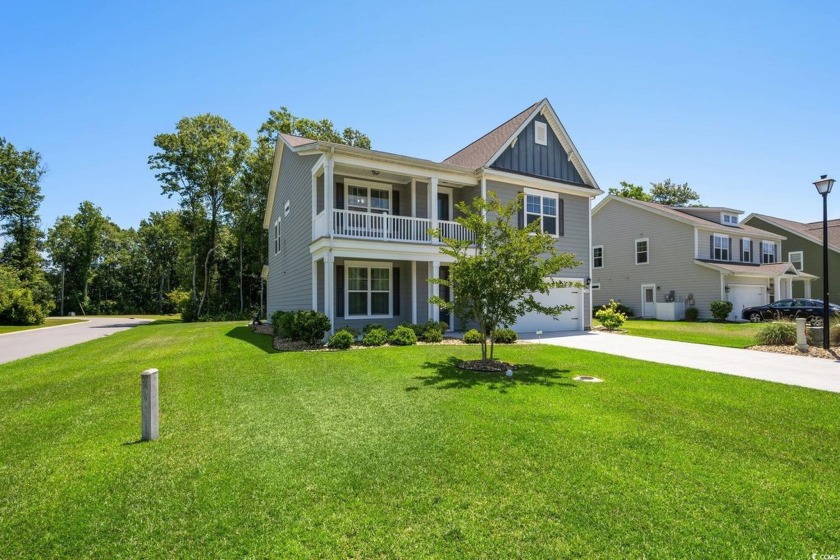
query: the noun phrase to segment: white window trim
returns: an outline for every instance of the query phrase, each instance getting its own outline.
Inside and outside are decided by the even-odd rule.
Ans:
[[[393,318],[393,263],[380,261],[344,261],[344,320],[371,319],[388,319]],[[368,315],[351,315],[349,312],[349,296],[350,292],[349,287],[349,268],[368,268],[368,287],[367,291],[368,297]],[[372,280],[370,272],[372,268],[385,269],[389,271],[388,314],[370,314],[371,308],[371,292]]]
[[[284,209],[284,217],[288,216],[290,212],[290,200],[288,200],[285,202]]]
[[[454,221],[454,189],[451,187],[446,187],[438,186],[438,194],[448,194],[448,199],[449,201],[448,208],[450,219],[445,221]],[[437,209],[437,201],[435,201],[435,209]],[[437,217],[440,219],[440,216]]]
[[[393,215],[393,185],[384,183],[380,183],[350,178],[345,178],[344,183],[344,210],[353,211],[359,210],[350,210],[349,205],[349,190],[351,186],[364,188],[368,188],[367,205],[366,213],[371,213],[371,202],[370,189],[387,190],[389,194],[388,197],[388,211],[380,214],[382,215]],[[378,214],[381,212],[372,212]]]
[[[741,262],[753,262],[754,256],[750,250],[751,238],[741,238],[740,254],[740,258]],[[744,261],[744,253],[749,251],[749,260]]]
[[[276,256],[281,253],[281,219],[279,216],[275,221],[273,225],[274,240],[274,255]]]
[[[737,225],[739,220],[738,219],[738,215],[729,213],[721,213],[721,223],[728,224]]]
[[[535,144],[540,145],[547,146],[548,130],[547,124],[540,121],[535,121],[535,136],[534,138]],[[540,136],[540,132],[542,132],[542,142]]]
[[[788,262],[793,265],[794,262],[792,256],[797,254],[799,257],[799,262],[802,268],[795,269],[798,271],[804,271],[804,251],[793,251],[788,253]],[[794,268],[796,268],[795,266],[794,264]]]
[[[598,269],[603,268],[604,264],[604,245],[596,245],[592,247],[593,252],[592,257],[593,268]],[[595,249],[601,249],[601,265],[596,267],[595,263],[596,258],[595,255]]]
[[[527,211],[527,196],[529,195],[555,199],[555,206],[557,213],[554,217],[556,221],[555,224],[555,233],[550,235],[555,238],[559,239],[560,221],[560,198],[558,193],[528,188],[524,188],[525,197],[522,210],[524,219],[523,227],[526,227],[528,223],[527,219],[528,214],[537,215],[534,213]],[[540,202],[540,215],[539,213],[542,228],[542,218],[545,214],[542,214],[542,199]]]
[[[649,264],[651,259],[650,252],[650,245],[649,238],[640,238],[634,240],[633,248],[634,256],[634,260],[636,265],[645,265]],[[638,258],[639,256],[638,243],[644,241],[646,244],[646,248],[647,262],[639,262]]]
[[[772,264],[776,263],[775,252],[775,242],[771,241],[761,241],[760,246],[761,253],[760,256],[760,264]],[[764,258],[765,255],[773,255],[773,260],[770,262],[766,262]],[[765,247],[771,248],[771,251],[765,251]]]
[[[712,260],[729,261],[731,260],[731,238],[727,235],[714,233],[713,236],[713,248]],[[719,259],[716,257],[715,252],[718,248],[716,244],[719,239],[722,240],[726,239],[726,259],[723,258],[723,253],[724,249],[722,244],[720,248],[721,254],[721,258]]]

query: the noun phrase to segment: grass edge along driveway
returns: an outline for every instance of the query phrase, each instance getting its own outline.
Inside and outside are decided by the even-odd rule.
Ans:
[[[242,323],[150,324],[74,347],[0,366],[0,473],[0,546],[4,557],[443,557],[798,557],[818,551],[839,551],[839,395],[550,346],[522,345],[498,348],[500,358],[521,364],[513,378],[456,370],[452,362],[477,355],[474,347],[433,346],[287,354],[272,352],[269,338],[253,334]],[[150,366],[160,368],[161,440],[139,444],[139,373]],[[574,375],[595,375],[607,381],[596,385],[573,382]]]
[[[713,322],[661,321],[653,319],[629,319],[624,324],[621,330],[628,335],[667,340],[736,348],[746,348],[756,344],[755,336],[763,323],[753,323]],[[594,324],[599,323],[593,319]]]
[[[61,326],[86,321],[82,318],[58,317],[47,317],[42,325],[29,325],[25,326],[17,325],[0,325],[0,335],[52,327]]]

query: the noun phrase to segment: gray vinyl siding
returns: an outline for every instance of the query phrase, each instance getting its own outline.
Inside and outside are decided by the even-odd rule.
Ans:
[[[580,264],[574,268],[560,271],[557,277],[572,278],[583,280],[588,277],[591,258],[589,240],[589,223],[590,199],[586,197],[558,193],[559,198],[563,201],[563,218],[564,222],[563,235],[558,238],[556,247],[561,252],[574,254]],[[503,204],[514,200],[519,193],[524,192],[524,187],[509,184],[496,181],[487,181],[488,192],[494,192]],[[591,315],[584,312],[584,328],[589,328],[591,324]],[[590,307],[590,298],[585,298],[585,306]]]
[[[569,160],[568,155],[550,126],[542,115],[538,115],[523,130],[518,137],[514,146],[506,148],[489,167],[519,173],[561,180],[569,183],[583,184],[583,180],[574,166]],[[547,124],[547,146],[540,145],[535,143],[535,120]]]
[[[821,243],[816,243],[799,235],[778,227],[757,217],[752,217],[744,224],[787,237],[781,244],[781,257],[783,261],[787,261],[789,252],[803,251],[803,271],[819,277],[811,282],[811,296],[821,300],[823,296],[823,248]],[[829,250],[829,289],[831,303],[837,303],[840,299],[840,254]],[[804,297],[804,282],[793,282],[793,297]]]
[[[312,217],[311,170],[318,158],[317,156],[299,156],[284,146],[274,205],[272,209],[269,234],[269,272],[267,286],[267,311],[269,316],[276,310],[310,309],[311,305],[311,260],[309,249],[312,231]],[[278,256],[274,253],[273,232],[274,223],[279,216],[281,220],[281,252]],[[284,207],[286,200],[290,201],[290,212],[288,216],[283,216]]]
[[[765,239],[759,235],[752,233],[746,234],[737,229],[733,228],[731,232],[727,233],[730,240],[730,256],[729,261],[738,263],[743,262],[755,264],[761,264],[761,241],[772,241],[777,245],[776,249],[776,253],[780,260],[777,262],[782,262],[786,260],[786,255],[782,255],[779,250],[778,241]],[[699,229],[697,238],[699,259],[713,259],[712,247],[712,243],[711,239],[714,234],[723,234],[721,232]],[[752,253],[749,261],[742,261],[741,243],[744,238],[752,240]]]
[[[474,199],[481,196],[481,191],[480,186],[475,186],[473,187],[463,187],[454,189],[454,193],[453,208],[460,202],[463,202],[470,205]],[[455,207],[454,212],[454,216],[459,217],[460,213]]]
[[[637,316],[641,314],[641,287],[644,283],[657,285],[656,301],[663,302],[670,291],[674,290],[677,301],[684,301],[690,294],[702,318],[711,318],[710,303],[721,298],[721,277],[719,272],[694,264],[694,227],[620,202],[609,202],[593,218],[593,246],[604,245],[604,267],[593,270],[593,282],[601,284],[600,290],[593,290],[593,305],[604,305],[611,299],[618,300],[631,308]],[[635,264],[635,239],[648,238],[649,263],[640,265]]]
[[[416,217],[421,218],[429,218],[428,205],[428,185],[429,184],[417,181],[415,184],[416,198],[417,198],[416,205]]]

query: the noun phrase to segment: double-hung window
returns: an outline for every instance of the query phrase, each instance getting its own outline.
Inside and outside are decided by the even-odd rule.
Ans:
[[[643,239],[635,239],[635,264],[647,264],[649,261],[649,241],[648,237]]]
[[[742,238],[741,243],[741,262],[752,262],[752,244],[750,239],[746,238]]]
[[[804,266],[804,251],[797,251],[793,252],[788,252],[788,260],[794,267],[798,271],[802,271]]]
[[[348,262],[346,266],[347,274],[346,284],[347,310],[347,317],[391,317],[391,263],[358,263]]]
[[[604,249],[603,245],[593,246],[593,268],[603,268]]]
[[[542,231],[551,235],[558,236],[563,234],[562,221],[562,203],[554,193],[527,190],[525,204],[525,224],[527,225],[540,219]]]
[[[714,237],[714,248],[713,259],[716,260],[728,261],[730,252],[730,240],[728,236],[715,234]]]
[[[365,183],[352,181],[348,181],[347,190],[346,208],[352,211],[385,214],[391,213],[391,192],[389,186],[372,183]]]
[[[775,243],[771,242],[763,241],[761,242],[762,258],[762,263],[767,264],[771,264],[776,262],[775,253]]]

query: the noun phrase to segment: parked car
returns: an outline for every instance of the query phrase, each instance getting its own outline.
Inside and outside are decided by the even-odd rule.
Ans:
[[[791,319],[804,317],[810,323],[818,323],[822,321],[823,311],[823,300],[798,298],[796,299],[783,299],[770,304],[746,308],[742,312],[742,318],[752,322],[784,318]],[[829,304],[829,312],[835,316],[840,315],[840,306],[833,304]]]

